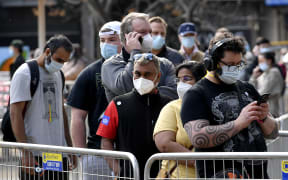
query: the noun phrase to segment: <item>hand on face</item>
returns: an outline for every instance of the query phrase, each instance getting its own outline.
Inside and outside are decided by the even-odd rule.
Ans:
[[[262,73],[262,72],[259,67],[258,65],[257,67],[253,69],[253,74],[251,75],[255,78],[258,78]]]
[[[142,50],[140,49],[142,48],[139,38],[143,36],[139,33],[135,32],[131,32],[127,34],[125,34],[126,42],[126,49],[128,52],[129,53],[134,49]]]

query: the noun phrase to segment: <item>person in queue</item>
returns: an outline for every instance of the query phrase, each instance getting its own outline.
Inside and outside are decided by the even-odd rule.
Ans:
[[[190,61],[181,64],[176,68],[177,86],[177,91],[179,99],[172,101],[165,106],[161,111],[154,129],[154,140],[156,145],[160,152],[191,152],[193,147],[185,130],[182,124],[180,113],[181,108],[182,104],[182,99],[185,93],[198,82],[201,78],[205,76],[206,70],[204,64],[194,61]],[[162,161],[162,165],[159,175],[158,173],[159,178],[164,176],[166,178],[196,178],[196,174],[194,164],[196,163],[193,161],[179,161],[178,167],[176,161],[166,161]]]

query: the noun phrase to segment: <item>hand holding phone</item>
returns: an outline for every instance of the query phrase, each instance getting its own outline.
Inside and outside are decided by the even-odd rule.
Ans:
[[[258,66],[254,68],[253,71],[252,76],[256,79],[264,72],[258,67],[260,66]]]
[[[139,41],[142,46],[143,39],[141,35],[138,40],[139,40]]]
[[[268,93],[261,95],[257,101],[257,105],[259,105],[263,103],[266,103],[268,101],[270,94]]]
[[[141,41],[143,41],[143,38],[142,38],[140,33],[135,32],[131,32],[127,34],[125,34],[126,44],[126,45],[125,49],[130,53],[133,49],[137,49],[140,50],[142,48]]]

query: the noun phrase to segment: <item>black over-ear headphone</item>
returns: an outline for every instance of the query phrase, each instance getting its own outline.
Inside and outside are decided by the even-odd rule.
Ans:
[[[232,38],[227,38],[223,39],[219,41],[214,45],[213,46],[208,52],[206,52],[203,60],[207,70],[210,71],[218,70],[217,69],[217,63],[219,60],[217,56],[216,57],[216,52],[222,45],[223,47],[223,44],[227,43],[227,42],[232,40]]]

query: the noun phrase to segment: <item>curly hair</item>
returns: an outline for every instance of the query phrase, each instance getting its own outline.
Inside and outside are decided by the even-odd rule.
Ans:
[[[243,39],[239,37],[234,37],[231,32],[227,32],[220,34],[217,36],[216,36],[210,41],[208,50],[212,50],[214,45],[218,42],[225,39],[230,39],[230,40],[224,43],[221,47],[217,48],[217,50],[213,52],[212,57],[213,55],[213,58],[218,60],[224,57],[224,53],[225,51],[229,51],[237,53],[241,53],[244,54],[245,52],[244,43]]]

